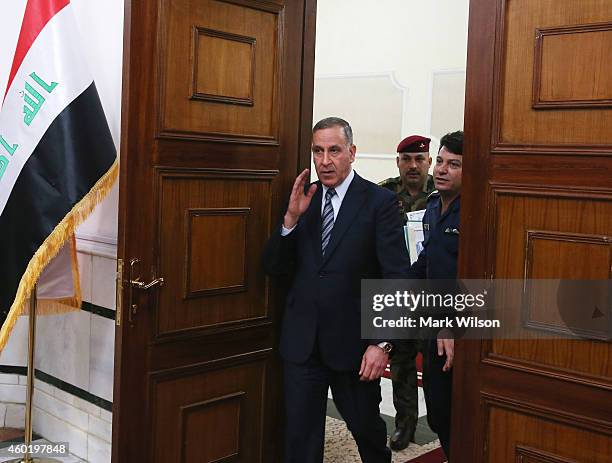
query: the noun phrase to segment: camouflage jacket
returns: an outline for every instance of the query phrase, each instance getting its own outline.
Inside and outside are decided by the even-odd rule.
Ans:
[[[407,191],[403,189],[400,177],[390,178],[379,183],[380,186],[396,193],[400,204],[400,209],[403,223],[406,223],[406,213],[418,210],[426,209],[427,205],[427,199],[430,193],[435,189],[434,184],[433,177],[429,174],[422,192],[415,196],[411,196]]]

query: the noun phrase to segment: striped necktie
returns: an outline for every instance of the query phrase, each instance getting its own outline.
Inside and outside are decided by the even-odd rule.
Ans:
[[[331,234],[334,224],[334,212],[331,201],[332,197],[336,194],[335,189],[331,188],[327,190],[325,198],[325,202],[322,215],[322,238],[321,243],[322,255],[325,255],[325,251],[328,244],[330,240]]]

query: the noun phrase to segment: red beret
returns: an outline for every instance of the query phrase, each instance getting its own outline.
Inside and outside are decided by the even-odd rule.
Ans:
[[[407,137],[400,142],[397,148],[397,153],[405,153],[428,152],[429,150],[429,146],[430,140],[429,138],[417,135],[412,135]]]

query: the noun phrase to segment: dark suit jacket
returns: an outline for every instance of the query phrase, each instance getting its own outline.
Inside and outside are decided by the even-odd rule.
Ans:
[[[460,217],[460,197],[456,198],[449,206],[446,212],[441,216],[441,200],[438,194],[433,193],[428,200],[427,208],[423,218],[424,242],[424,248],[411,268],[409,274],[412,279],[455,280],[457,276],[457,267],[459,243]]]
[[[321,214],[322,188],[320,183],[308,209],[300,219],[295,229],[288,236],[282,237],[279,226],[268,242],[263,257],[264,268],[271,275],[289,275],[292,279],[282,329],[280,348],[283,359],[300,364],[308,359],[317,343],[321,357],[328,367],[339,371],[358,370],[367,345],[378,341],[361,340],[360,303],[361,279],[404,278],[410,266],[399,215],[396,195],[355,174],[340,208],[325,255],[321,255]]]

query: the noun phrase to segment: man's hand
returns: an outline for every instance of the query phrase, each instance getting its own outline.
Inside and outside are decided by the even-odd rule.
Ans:
[[[446,353],[446,361],[442,369],[444,372],[448,371],[452,368],[453,364],[454,354],[454,339],[450,338],[438,338],[437,341],[437,345],[438,355],[442,356]],[[447,337],[449,334],[444,334],[443,336]],[[442,330],[446,332],[447,330]]]
[[[311,185],[306,194],[304,193],[304,189],[309,171],[309,169],[304,169],[304,171],[298,175],[294,183],[290,197],[288,207],[283,222],[283,226],[288,229],[293,228],[297,223],[301,215],[306,211],[317,188],[316,184]]]
[[[359,373],[361,381],[372,381],[381,377],[385,371],[389,358],[388,354],[383,351],[384,350],[376,345],[369,345],[363,356]]]

